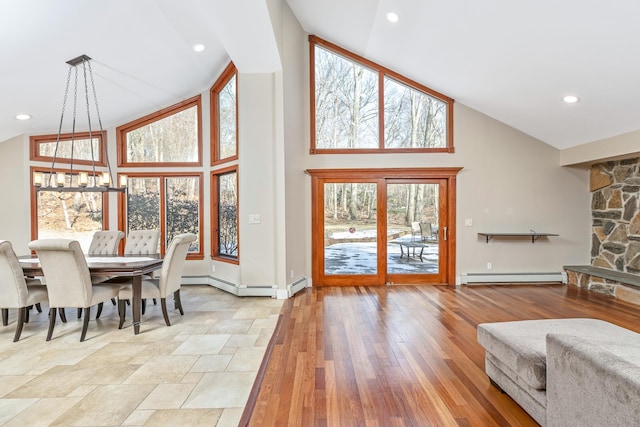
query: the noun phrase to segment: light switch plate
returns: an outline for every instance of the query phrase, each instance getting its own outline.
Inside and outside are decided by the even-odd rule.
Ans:
[[[260,224],[261,222],[261,216],[258,214],[250,214],[249,217],[249,223],[252,224]]]
[[[464,225],[467,227],[471,227],[473,224],[472,219],[468,218],[466,220],[465,218]]]

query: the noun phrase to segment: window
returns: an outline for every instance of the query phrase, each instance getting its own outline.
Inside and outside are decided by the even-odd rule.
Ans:
[[[317,37],[310,36],[312,78],[311,83],[312,114],[311,121],[311,153],[441,152],[453,152],[452,131],[453,100],[420,84]]]
[[[239,257],[238,201],[238,168],[234,166],[216,171],[212,173],[212,212],[211,216],[213,225],[212,230],[212,256],[223,260],[232,261],[237,261]]]
[[[108,221],[106,217],[108,212],[107,197],[103,197],[103,193],[97,192],[74,192],[36,191],[35,187],[31,184],[31,216],[34,220],[32,222],[32,239],[57,238],[71,238],[79,241],[84,251],[88,250],[94,232],[101,230]],[[37,172],[43,174],[43,179],[48,181],[51,170],[43,168],[31,168],[31,176]],[[66,185],[76,185],[77,175],[73,175],[74,183],[70,182],[68,175]],[[93,177],[89,176],[89,185],[93,185]],[[59,171],[54,169],[54,174]]]
[[[104,141],[106,141],[106,132],[92,132],[91,136],[88,132],[79,132],[74,134],[69,133],[60,135],[57,153],[55,149],[58,136],[57,134],[49,135],[39,135],[30,137],[30,158],[34,161],[41,161],[51,163],[55,154],[56,162],[69,164],[73,150],[74,164],[87,165],[106,166],[104,154]],[[92,140],[92,144],[88,141]]]
[[[237,159],[238,154],[237,143],[237,71],[233,63],[230,63],[210,90],[211,108],[211,140],[212,164],[233,160]]]
[[[119,228],[127,231],[145,229],[159,229],[161,234],[161,254],[165,252],[172,239],[177,235],[183,233],[192,233],[197,235],[199,239],[191,244],[188,254],[188,259],[203,259],[203,252],[201,243],[202,229],[202,173],[128,173],[128,189],[125,203],[121,203],[120,221]],[[125,196],[121,195],[123,202]]]
[[[200,95],[147,116],[117,128],[118,160],[118,166],[198,166],[202,164],[201,145],[201,100]]]

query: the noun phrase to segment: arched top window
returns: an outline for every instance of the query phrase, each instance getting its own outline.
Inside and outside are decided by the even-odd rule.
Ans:
[[[311,85],[311,154],[327,153],[430,152],[453,152],[452,124],[454,100],[390,70],[317,37],[310,35]]]

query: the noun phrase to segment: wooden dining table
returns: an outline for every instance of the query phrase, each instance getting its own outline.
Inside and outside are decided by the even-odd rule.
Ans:
[[[132,297],[133,325],[135,334],[139,334],[141,317],[141,304],[142,276],[162,268],[163,258],[159,255],[126,255],[122,256],[116,255],[111,256],[107,255],[86,255],[87,265],[92,276],[125,277],[130,277],[132,280]],[[28,255],[19,257],[20,264],[26,277],[33,277],[44,276],[37,255]]]

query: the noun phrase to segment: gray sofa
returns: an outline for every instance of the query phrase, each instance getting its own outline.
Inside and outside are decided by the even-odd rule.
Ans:
[[[485,370],[492,383],[504,391],[539,423],[544,426],[618,426],[640,425],[640,335],[610,323],[594,319],[545,319],[479,324],[478,329],[478,341],[486,349]]]

